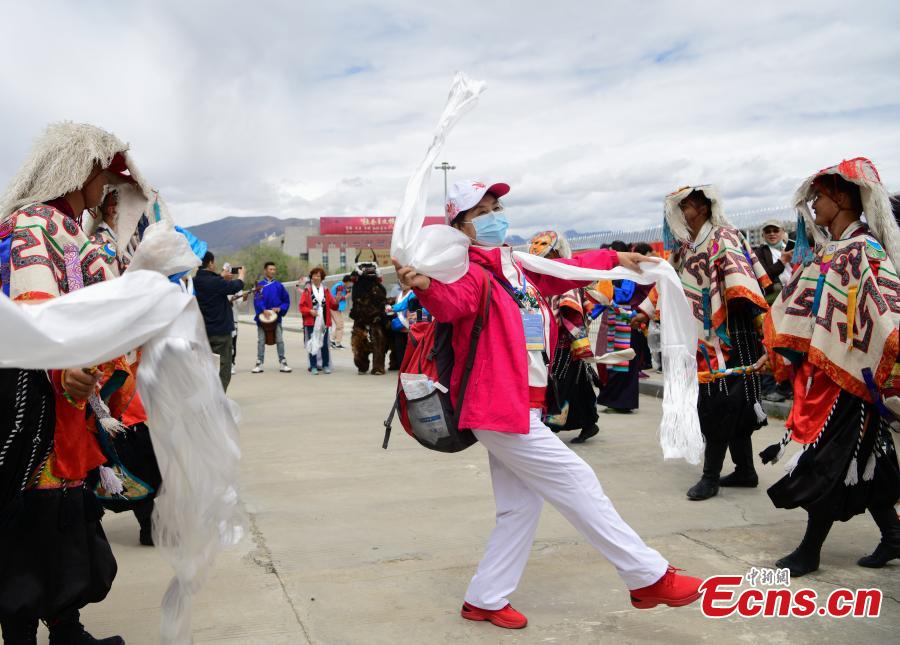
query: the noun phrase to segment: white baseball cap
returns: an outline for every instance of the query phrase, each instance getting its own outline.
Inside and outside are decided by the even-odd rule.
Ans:
[[[478,204],[485,194],[490,193],[499,199],[507,194],[511,188],[505,183],[490,183],[472,179],[455,182],[448,190],[447,202],[445,210],[448,220],[452,221],[459,213],[467,210]]]

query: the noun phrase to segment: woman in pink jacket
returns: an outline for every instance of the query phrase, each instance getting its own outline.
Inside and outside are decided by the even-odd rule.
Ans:
[[[507,598],[516,588],[528,559],[544,500],[551,502],[615,568],[630,592],[632,604],[638,608],[687,605],[698,598],[701,579],[680,575],[659,553],[648,547],[617,513],[590,466],[575,454],[541,421],[548,402],[548,364],[552,361],[557,335],[556,324],[545,299],[588,284],[525,271],[513,258],[511,247],[503,246],[507,225],[499,199],[509,191],[509,185],[464,181],[455,183],[448,195],[447,212],[453,226],[471,238],[469,271],[455,283],[446,284],[417,273],[412,267],[397,267],[400,281],[414,288],[421,303],[439,320],[453,322],[454,370],[451,381],[451,396],[456,399],[480,298],[483,269],[494,279],[488,320],[482,332],[460,419],[461,428],[471,428],[488,453],[497,510],[496,523],[483,557],[465,595],[462,617],[508,628],[522,628],[528,623],[526,617],[512,608]],[[610,269],[618,264],[639,271],[637,262],[649,260],[636,254],[600,250],[560,262],[597,269]]]

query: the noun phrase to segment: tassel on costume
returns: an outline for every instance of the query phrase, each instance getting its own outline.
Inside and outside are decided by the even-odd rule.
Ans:
[[[872,481],[874,477],[874,473],[876,464],[876,454],[873,446],[873,449],[868,459],[861,479],[865,482]]]
[[[814,314],[819,311],[819,306],[821,299],[822,293],[824,289],[825,279],[824,268],[818,277],[813,301],[812,310]]]
[[[701,298],[702,298],[703,320],[703,327],[707,332],[712,328],[711,315],[711,297],[709,288],[703,288]],[[720,369],[723,368],[723,365],[719,365]]]
[[[676,247],[677,241],[668,224],[668,220],[664,217],[663,231],[662,235],[664,248],[668,251],[673,251]]]
[[[858,460],[856,455],[854,455],[850,463],[844,482],[843,482],[845,486],[852,486],[858,484]]]
[[[126,431],[127,427],[117,420],[110,416],[100,419],[100,423],[106,432],[113,435]]]
[[[793,264],[800,264],[807,265],[813,260],[814,255],[807,236],[805,220],[803,216],[799,216],[797,224],[796,239],[792,261]]]
[[[785,464],[785,471],[790,477],[799,464],[800,460],[806,452],[806,450],[798,450],[792,457],[787,464]]]
[[[111,435],[115,435],[126,430],[128,428],[111,416],[109,408],[103,400],[95,393],[88,398],[90,406],[103,429]]]
[[[759,455],[763,464],[777,463],[783,455],[786,447],[779,442],[769,446],[759,453]]]
[[[759,455],[763,464],[776,463],[782,458],[791,439],[791,431],[787,430],[780,441],[765,448]]]
[[[117,495],[122,493],[124,490],[123,482],[118,477],[113,469],[106,466],[100,466],[99,473],[101,484],[104,490],[109,494]]]
[[[763,409],[760,402],[758,400],[754,402],[753,408],[756,415],[757,422],[761,423],[767,420],[767,414]]]

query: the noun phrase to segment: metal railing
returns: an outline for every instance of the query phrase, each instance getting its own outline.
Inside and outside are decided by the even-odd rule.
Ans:
[[[569,244],[573,250],[595,249],[612,242],[618,240],[631,244],[642,242],[648,243],[662,241],[663,227],[661,223],[653,226],[641,229],[618,229],[568,237]],[[757,228],[766,220],[772,218],[778,219],[785,223],[793,221],[796,216],[792,206],[784,205],[731,213],[727,213],[726,217],[736,228],[744,230]],[[516,250],[528,250],[528,244],[516,246]]]
[[[641,242],[651,243],[662,240],[662,224],[640,229],[619,229],[569,237],[568,240],[573,250],[594,249],[618,240],[631,244]],[[726,214],[729,220],[736,228],[744,230],[757,228],[766,220],[772,218],[778,219],[785,223],[791,222],[796,216],[792,206],[784,205]],[[297,288],[298,280],[283,282],[291,298],[291,305],[288,317],[298,316],[298,302],[300,293]],[[396,272],[392,265],[379,268],[385,286],[389,293],[397,283]],[[337,273],[326,276],[325,283],[329,287],[343,278],[344,273]],[[514,247],[518,250],[528,250],[528,244]]]

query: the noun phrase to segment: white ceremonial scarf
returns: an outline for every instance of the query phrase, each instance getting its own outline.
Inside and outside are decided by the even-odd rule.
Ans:
[[[324,341],[325,326],[324,323],[324,312],[327,305],[326,301],[324,284],[320,284],[318,288],[314,284],[310,284],[311,293],[317,303],[316,310],[316,315],[312,332],[306,346],[307,353],[316,356],[320,363],[322,358],[321,352]]]
[[[697,334],[693,316],[676,271],[666,263],[643,263],[641,274],[618,266],[608,271],[573,266],[521,252],[514,252],[514,259],[530,271],[563,279],[588,281],[626,279],[642,284],[656,284],[659,295],[664,381],[663,415],[660,425],[660,441],[665,459],[682,458],[693,464],[699,463],[704,445],[697,412],[698,381],[696,371]],[[458,72],[451,86],[451,91],[435,132],[434,139],[423,160],[409,181],[402,205],[396,218],[391,245],[392,257],[402,265],[411,266],[418,272],[445,283],[453,283],[467,273],[470,238],[457,229],[439,225],[423,227],[428,177],[451,129],[464,114],[474,107],[486,84],[472,80]]]
[[[0,368],[57,369],[96,365],[142,346],[142,357],[137,376],[137,387],[143,403],[163,482],[155,501],[153,531],[158,550],[176,572],[162,600],[161,643],[191,643],[191,597],[202,587],[219,552],[241,540],[246,524],[239,506],[237,487],[239,452],[236,406],[224,394],[196,300],[154,270],[127,270],[122,277],[96,284],[39,304],[19,305],[0,295]]]

